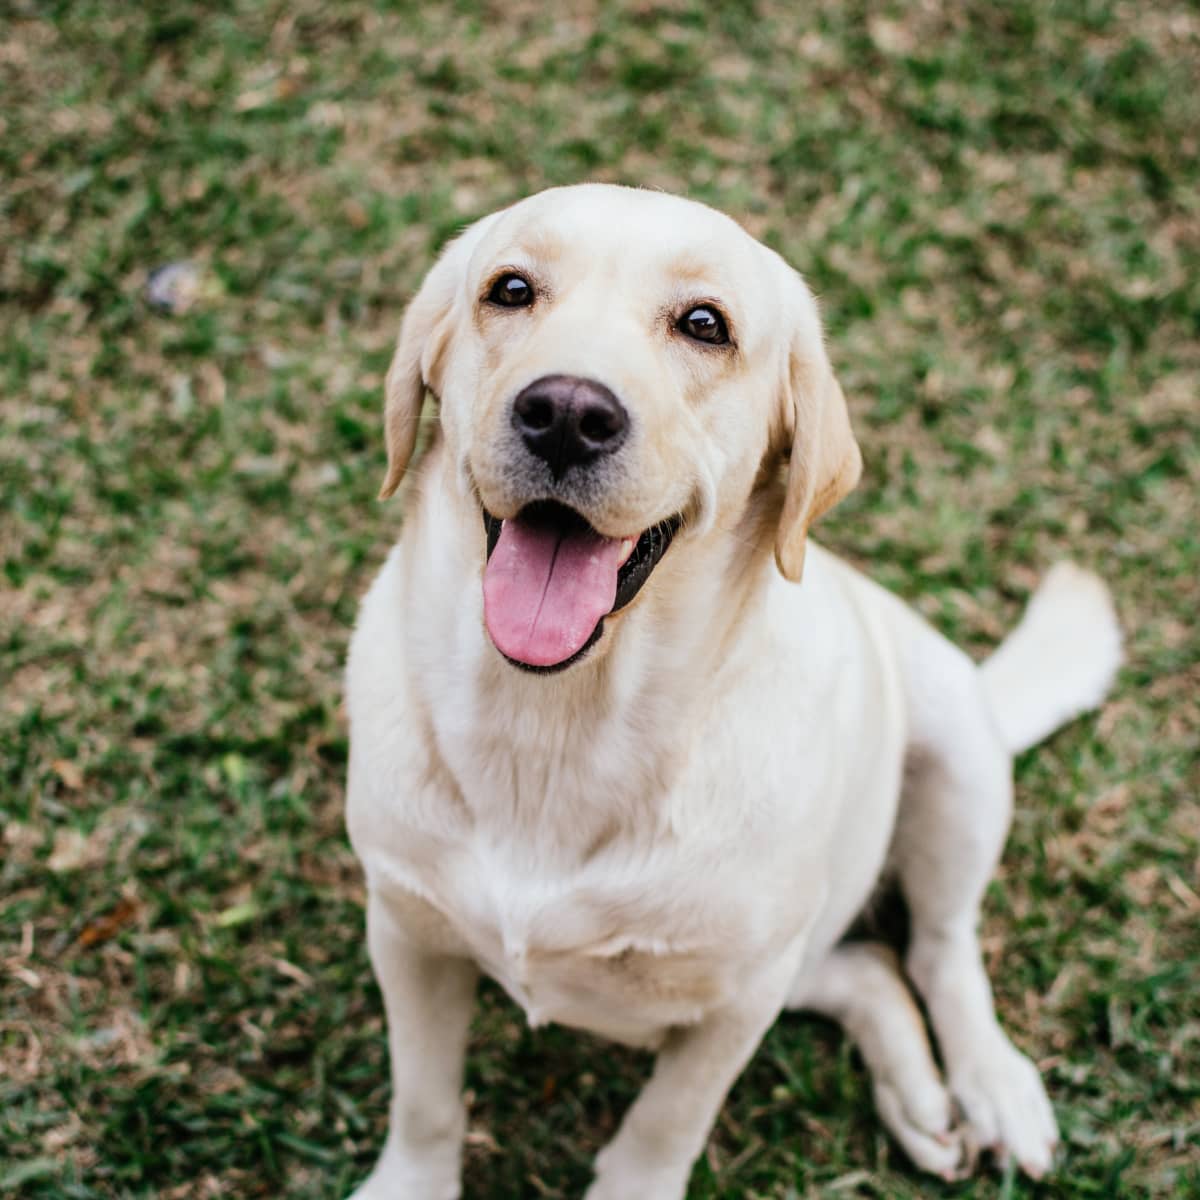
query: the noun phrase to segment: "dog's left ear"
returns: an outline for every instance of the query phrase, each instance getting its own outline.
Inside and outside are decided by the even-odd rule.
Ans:
[[[388,460],[387,473],[379,495],[382,500],[391,496],[399,486],[414,449],[426,390],[440,394],[441,372],[453,327],[454,311],[472,251],[496,213],[475,223],[446,247],[405,311],[397,344],[385,381],[385,438]]]
[[[852,431],[847,405],[824,348],[815,305],[805,288],[801,325],[789,351],[785,389],[785,421],[789,428],[791,446],[784,505],[776,537],[775,556],[779,570],[789,581],[798,582],[802,576],[809,525],[852,491],[861,476],[862,456]]]

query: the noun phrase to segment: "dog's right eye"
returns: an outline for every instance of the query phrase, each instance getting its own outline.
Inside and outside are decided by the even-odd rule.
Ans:
[[[729,342],[728,329],[724,318],[718,310],[709,305],[700,305],[690,310],[679,319],[677,327],[680,331],[693,340],[711,345],[723,345]]]
[[[532,304],[534,295],[532,285],[523,277],[515,273],[511,273],[502,276],[494,283],[487,297],[490,303],[509,308],[526,307]]]

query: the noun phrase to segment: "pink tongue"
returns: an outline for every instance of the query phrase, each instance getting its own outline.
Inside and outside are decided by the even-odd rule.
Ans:
[[[506,656],[530,665],[547,667],[564,661],[581,649],[615,601],[621,542],[590,531],[562,532],[545,526],[516,519],[503,521],[499,538],[486,566],[483,583],[485,624],[494,643]]]

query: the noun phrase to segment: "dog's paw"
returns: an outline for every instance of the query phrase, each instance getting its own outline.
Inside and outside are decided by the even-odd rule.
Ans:
[[[875,1082],[874,1099],[878,1114],[915,1166],[950,1182],[965,1178],[974,1168],[977,1151],[966,1127],[955,1124],[953,1103],[947,1090],[933,1079],[914,1089],[910,1081],[902,1087],[892,1080],[885,1079]]]
[[[349,1196],[347,1200],[460,1200],[461,1190],[457,1183],[452,1187],[441,1186],[433,1190],[407,1185],[398,1185],[385,1179],[378,1179],[373,1175]]]
[[[685,1200],[687,1183],[686,1179],[681,1183],[673,1176],[641,1176],[634,1180],[609,1177],[598,1177],[585,1194],[584,1200],[671,1200]]]
[[[691,1162],[657,1162],[629,1152],[631,1139],[623,1140],[620,1134],[617,1139],[600,1151],[595,1163],[595,1178],[585,1195],[584,1200],[684,1200],[691,1171]]]
[[[1002,1165],[1011,1157],[1027,1175],[1038,1180],[1050,1170],[1058,1142],[1058,1132],[1055,1117],[1037,1068],[1002,1035],[999,1035],[967,1060],[955,1064],[950,1075],[950,1089],[964,1116],[966,1124],[965,1135],[978,1149],[990,1149]]]
[[[459,1186],[456,1182],[452,1187],[443,1185],[437,1186],[432,1190],[407,1184],[399,1184],[373,1175],[349,1196],[347,1200],[459,1200],[462,1192]]]
[[[423,1167],[401,1161],[398,1156],[386,1152],[368,1178],[349,1196],[347,1200],[460,1200],[461,1188],[456,1168],[452,1173],[441,1167]]]

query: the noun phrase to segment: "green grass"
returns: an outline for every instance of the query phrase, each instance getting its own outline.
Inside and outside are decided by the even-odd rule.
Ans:
[[[372,499],[381,477],[380,383],[402,308],[440,242],[467,220],[548,184],[598,177],[682,191],[728,210],[803,269],[819,294],[868,464],[864,484],[822,534],[977,654],[996,642],[1042,568],[1069,553],[1111,579],[1128,636],[1128,663],[1107,706],[1020,760],[1018,819],[986,916],[985,943],[1005,1024],[1042,1063],[1066,1139],[1063,1166],[1041,1187],[992,1175],[952,1189],[914,1174],[880,1129],[860,1062],[831,1026],[790,1017],[775,1028],[732,1095],[693,1182],[694,1197],[1124,1197],[1200,1195],[1200,818],[1197,802],[1200,419],[1200,17],[1193,5],[1036,0],[879,8],[861,3],[379,4],[23,3],[0,14],[0,1198],[344,1196],[383,1141],[387,1089],[381,1010],[362,945],[361,883],[340,824],[346,739],[339,711],[340,666],[356,604],[400,517]],[[575,1197],[648,1062],[562,1030],[531,1033],[497,990],[485,987],[469,1059],[469,1197]],[[188,258],[201,272],[196,304],[177,317],[151,310],[142,293],[150,269]]]

